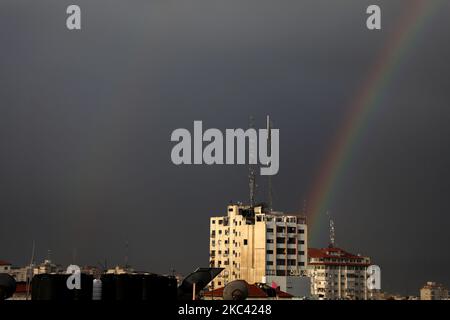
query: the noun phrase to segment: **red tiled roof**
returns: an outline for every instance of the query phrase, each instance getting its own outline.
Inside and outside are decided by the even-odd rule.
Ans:
[[[216,289],[204,292],[204,295],[210,297],[214,296],[215,297],[222,297],[223,295],[224,286]]]
[[[313,262],[309,262],[310,265],[326,264],[329,265],[342,265],[344,264],[349,265],[356,264],[360,265],[363,264],[367,264],[365,260],[366,257],[361,256],[352,254],[342,249],[334,247],[330,247],[326,248],[308,248],[308,259],[314,258],[317,259],[334,259],[338,261],[329,261]],[[340,261],[338,260],[346,260],[346,262]]]
[[[253,285],[248,284],[247,286],[248,288],[248,297],[251,298],[267,298],[268,296],[266,292],[260,288],[253,284]]]
[[[248,292],[248,298],[252,299],[253,298],[267,298],[269,297],[267,293],[262,289],[256,285],[254,284],[247,284]],[[224,287],[219,288],[215,289],[212,291],[208,291],[204,293],[205,296],[210,297],[222,297],[223,293]],[[276,292],[278,297],[281,298],[291,298],[294,297],[290,294],[282,291],[278,288],[277,287]]]
[[[16,294],[25,293],[27,292],[27,287],[26,282],[17,282],[16,285],[16,290],[15,292]],[[30,287],[30,292],[31,290],[31,285]]]
[[[281,298],[291,298],[294,296],[290,294],[282,291],[278,288],[277,287],[276,292],[278,297]]]
[[[6,261],[0,260],[0,266],[8,266],[12,264]]]

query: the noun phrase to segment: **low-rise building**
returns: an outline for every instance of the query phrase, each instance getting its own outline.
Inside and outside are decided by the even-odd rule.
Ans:
[[[52,263],[52,261],[48,259],[47,258],[44,262],[38,265],[34,266],[33,271],[33,275],[40,274],[44,274],[61,273],[65,273],[66,270],[59,265]]]
[[[0,260],[0,273],[9,273],[10,269],[11,269],[11,263],[10,263],[6,261]]]
[[[247,300],[291,300],[294,296],[277,288],[273,288],[265,284],[258,283],[256,284],[247,284],[248,294]],[[223,298],[224,287],[220,287],[211,291],[207,291],[203,293],[203,300],[222,300]]]
[[[23,267],[11,267],[9,274],[15,278],[16,282],[25,282],[30,281],[33,275],[32,273],[33,271],[33,267],[27,266]]]
[[[434,282],[427,282],[420,290],[420,299],[423,300],[447,300],[449,297],[448,293],[448,289],[441,284]]]
[[[370,264],[370,258],[359,255],[354,255],[331,245],[327,248],[318,249],[314,248],[309,248],[308,253],[308,274],[311,279],[311,295],[316,298],[333,300],[338,299],[343,299],[362,300],[369,299],[371,293],[367,286],[367,268]]]
[[[127,267],[116,266],[113,268],[111,268],[106,271],[106,274],[118,274],[116,275],[122,274],[133,273],[134,271],[134,269]]]

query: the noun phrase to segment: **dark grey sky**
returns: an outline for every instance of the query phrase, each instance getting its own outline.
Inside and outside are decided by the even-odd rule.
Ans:
[[[94,264],[107,258],[110,264],[123,263],[126,240],[130,243],[130,261],[136,268],[165,273],[172,268],[184,273],[208,264],[208,225],[210,216],[225,214],[225,207],[230,200],[246,202],[248,197],[247,174],[245,166],[173,166],[170,160],[170,133],[177,128],[192,128],[193,120],[203,120],[205,127],[230,128],[247,126],[250,114],[255,117],[257,126],[263,127],[266,114],[270,114],[281,135],[280,173],[273,179],[275,208],[285,211],[299,211],[352,100],[400,18],[412,1],[311,0],[305,1],[271,0],[120,1],[2,0],[0,4],[0,258],[21,266],[29,260],[32,240],[36,239],[38,260],[43,259],[51,248],[53,260],[63,264],[70,263],[74,247],[78,264]],[[384,290],[414,294],[426,280],[440,281],[450,286],[448,245],[450,241],[449,164],[450,76],[449,3],[443,0],[438,12],[428,21],[410,49],[402,57],[400,66],[353,153],[351,164],[336,189],[330,208],[335,218],[338,244],[347,250],[368,255],[381,267]],[[382,5],[383,29],[380,33],[365,29],[365,7],[376,3]],[[65,27],[66,7],[74,2],[82,7],[82,31],[70,33]],[[319,235],[314,247],[327,245],[327,226],[324,220],[318,228]],[[265,201],[262,189],[258,199]]]

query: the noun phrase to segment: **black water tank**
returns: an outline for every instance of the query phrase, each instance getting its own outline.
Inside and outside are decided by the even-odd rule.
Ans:
[[[107,301],[136,301],[159,300],[171,300],[175,302],[177,290],[177,283],[175,278],[152,274],[122,274],[118,275],[110,274],[106,274],[101,276],[102,286],[102,300]]]
[[[8,274],[4,273],[0,273],[0,301],[3,300],[10,298],[14,293],[16,289],[16,282],[14,278]]]
[[[70,275],[66,274],[40,274],[33,277],[31,286],[32,300],[47,300],[60,301],[83,300],[92,300],[93,275],[81,274],[81,289],[76,289],[70,290],[67,286],[67,280]]]
[[[175,301],[177,298],[177,280],[173,277],[152,274],[150,275],[145,275],[143,279],[143,300],[164,300]]]

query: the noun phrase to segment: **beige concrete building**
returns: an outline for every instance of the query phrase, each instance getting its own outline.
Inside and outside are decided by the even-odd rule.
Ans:
[[[33,275],[42,274],[62,273],[66,271],[65,270],[62,266],[52,263],[52,261],[48,259],[47,258],[44,262],[38,265],[34,266],[33,271]]]
[[[252,207],[239,204],[232,204],[227,207],[227,216],[210,217],[210,266],[215,267],[221,267],[226,269],[213,281],[214,288],[222,287],[233,280],[242,279],[251,284],[265,282],[271,284],[271,277],[297,277],[302,275],[306,272],[307,256],[307,233],[306,218],[301,215],[291,215],[265,210],[263,206]]]
[[[11,269],[11,263],[10,263],[6,261],[0,260],[0,273],[9,273]]]
[[[423,300],[447,300],[448,298],[448,289],[446,288],[441,284],[439,284],[435,282],[427,282],[425,286],[421,288],[420,293],[420,299]]]
[[[311,279],[311,293],[315,298],[331,300],[340,299],[365,300],[370,298],[374,292],[370,291],[367,286],[367,269],[370,265],[370,258],[359,255],[355,255],[335,247],[331,246],[323,249],[309,248],[308,253],[308,274]]]
[[[24,266],[26,267],[12,267],[9,273],[10,275],[14,277],[17,282],[26,282],[30,280],[31,280],[32,276],[33,268],[29,266]]]

